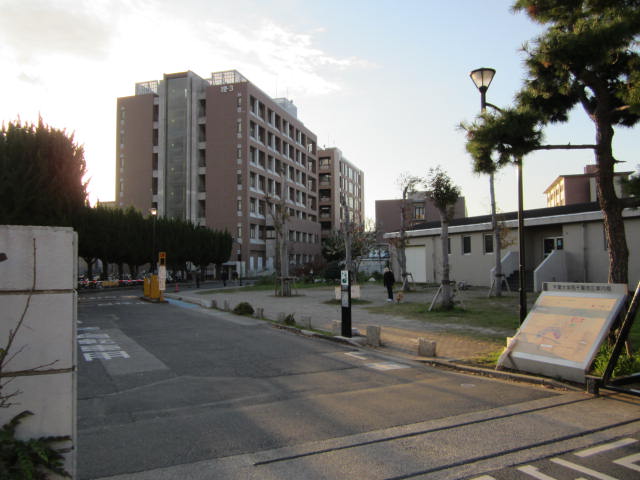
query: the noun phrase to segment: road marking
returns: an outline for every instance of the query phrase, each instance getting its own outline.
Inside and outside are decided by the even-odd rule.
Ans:
[[[640,453],[636,453],[613,461],[615,463],[630,469],[640,472],[640,465],[637,465],[637,463],[640,463]]]
[[[366,358],[366,354],[362,352],[346,352],[345,355],[360,359],[360,360],[364,360]]]
[[[601,453],[637,442],[637,440],[632,438],[626,438],[617,441],[604,444],[594,447],[580,451],[575,453],[575,455],[582,458]]]
[[[384,371],[400,369],[411,368],[409,366],[392,362],[381,362],[379,363],[374,363],[366,364],[366,367],[371,368],[375,370]]]
[[[555,478],[540,472],[538,468],[531,465],[525,465],[516,469],[539,480],[558,480]]]
[[[565,467],[571,469],[575,470],[579,472],[584,473],[600,480],[619,480],[614,477],[596,471],[591,469],[568,461],[560,458],[554,458],[549,461]]]
[[[95,359],[106,360],[110,360],[114,358],[130,358],[129,354],[125,351],[111,339],[109,334],[105,333],[81,333],[77,335],[77,340],[84,357],[85,361],[90,362]],[[85,327],[86,330],[97,331],[99,327]]]
[[[476,477],[470,480],[497,480],[493,477],[488,475],[482,475],[484,476]]]

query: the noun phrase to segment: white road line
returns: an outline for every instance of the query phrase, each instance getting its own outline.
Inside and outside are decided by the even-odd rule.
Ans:
[[[482,475],[484,476],[476,477],[470,480],[497,480],[493,477],[488,475]]]
[[[557,464],[577,471],[591,476],[600,480],[619,480],[614,477],[604,474],[583,466],[570,462],[560,458],[554,458],[550,461]]]
[[[612,462],[630,469],[640,472],[640,466],[636,463],[640,463],[640,453],[636,453],[619,459]]]
[[[366,367],[382,371],[411,368],[409,366],[392,362],[382,362],[376,363],[366,364]]]
[[[604,444],[574,453],[577,456],[582,458],[601,453],[618,448],[624,446],[637,442],[637,440],[632,438],[626,438],[617,441]]]
[[[531,465],[525,465],[516,469],[539,480],[558,480],[555,478],[540,472],[538,468]]]
[[[365,359],[366,358],[366,354],[359,352],[346,352],[345,355],[360,359],[361,360]]]

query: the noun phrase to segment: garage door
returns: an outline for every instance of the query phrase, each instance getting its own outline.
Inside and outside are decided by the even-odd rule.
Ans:
[[[407,268],[407,272],[412,274],[414,281],[420,283],[426,283],[426,248],[423,246],[417,246],[415,247],[407,247],[406,250]]]

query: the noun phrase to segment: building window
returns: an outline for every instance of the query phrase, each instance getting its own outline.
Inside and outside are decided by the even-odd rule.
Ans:
[[[414,205],[414,219],[419,220],[424,220],[425,216],[425,209],[424,205]],[[351,184],[350,187],[351,189]]]
[[[242,199],[237,199],[237,211],[238,213],[242,213]]]
[[[462,239],[462,255],[471,254],[471,236],[463,236]]]
[[[483,241],[484,239],[484,253],[488,254],[489,253],[493,253],[494,251],[494,241],[493,234],[484,234]]]

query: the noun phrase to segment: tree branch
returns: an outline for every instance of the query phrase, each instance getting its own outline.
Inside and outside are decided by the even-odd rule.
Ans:
[[[575,145],[569,144],[564,145],[543,145],[533,148],[533,150],[552,150],[565,149],[569,150],[576,149],[596,149],[598,145],[589,144]]]

